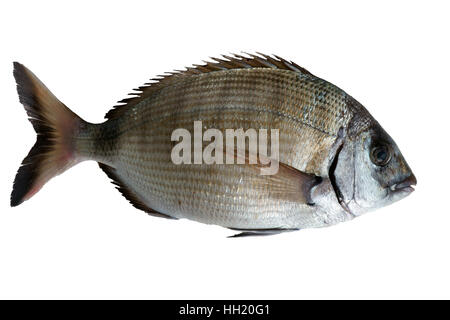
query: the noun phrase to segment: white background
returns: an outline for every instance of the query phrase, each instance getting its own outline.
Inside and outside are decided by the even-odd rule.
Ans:
[[[449,30],[449,8],[445,1],[378,1],[370,3],[359,1],[227,1],[121,1],[77,1],[1,2],[0,7],[1,48],[0,53],[1,120],[0,213],[0,298],[246,298],[290,298],[450,298],[450,247],[449,176]],[[20,163],[35,141],[35,134],[18,99],[12,74],[12,61],[18,61],[29,67],[62,101],[83,118],[92,122],[101,122],[105,113],[131,90],[156,75],[186,66],[220,54],[240,51],[274,53],[296,62],[317,75],[341,87],[365,105],[396,141],[418,179],[417,191],[398,203],[343,224],[323,229],[312,229],[269,237],[226,239],[232,232],[223,228],[186,221],[171,221],[150,217],[130,205],[116,190],[94,162],[84,162],[51,181],[32,199],[15,208],[8,207],[14,177]]]

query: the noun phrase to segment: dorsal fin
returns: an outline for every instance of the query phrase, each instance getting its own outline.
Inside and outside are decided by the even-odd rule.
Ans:
[[[194,65],[183,70],[176,70],[157,77],[150,80],[151,82],[147,83],[140,87],[134,90],[135,92],[129,94],[131,97],[119,101],[120,104],[113,107],[105,116],[106,120],[118,117],[132,107],[162,88],[183,77],[199,74],[213,72],[215,71],[248,68],[267,68],[288,70],[312,76],[310,72],[291,61],[286,60],[276,55],[272,57],[261,53],[253,54],[244,53],[248,56],[233,54],[230,56],[224,55],[220,58],[209,58],[214,61],[208,62],[206,60],[204,65]]]
[[[144,211],[148,214],[153,216],[171,219],[178,219],[162,213],[161,213],[147,206],[122,182],[117,174],[115,169],[103,163],[99,163],[100,168],[101,168],[112,181],[112,182],[125,198],[136,208]]]

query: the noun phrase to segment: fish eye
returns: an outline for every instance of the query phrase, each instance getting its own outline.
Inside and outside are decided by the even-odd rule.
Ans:
[[[379,166],[384,166],[388,164],[391,158],[391,154],[389,149],[388,146],[384,145],[379,145],[372,148],[370,154],[371,161],[376,165]]]

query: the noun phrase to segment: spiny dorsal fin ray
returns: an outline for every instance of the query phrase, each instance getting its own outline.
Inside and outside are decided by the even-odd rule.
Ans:
[[[234,54],[230,56],[222,54],[221,58],[209,58],[213,61],[204,61],[204,65],[194,65],[183,70],[176,70],[157,77],[150,80],[151,81],[136,89],[129,97],[119,101],[120,105],[117,105],[104,116],[107,119],[117,118],[129,109],[162,88],[179,79],[186,76],[225,70],[248,68],[268,68],[288,70],[301,73],[307,75],[312,75],[310,72],[291,61],[286,60],[278,56],[271,56],[260,53],[252,54],[244,53],[244,55]]]

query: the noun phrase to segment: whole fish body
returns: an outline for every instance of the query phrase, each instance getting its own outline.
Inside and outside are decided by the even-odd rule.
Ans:
[[[161,77],[140,88],[138,92],[107,113],[105,123],[91,124],[79,118],[55,97],[28,69],[15,62],[15,73],[19,95],[38,134],[36,143],[17,174],[11,199],[13,206],[31,197],[51,178],[83,160],[96,160],[127,199],[136,207],[156,216],[175,218],[187,218],[204,223],[215,224],[252,233],[275,232],[302,228],[327,226],[351,219],[368,211],[396,201],[411,193],[416,180],[395,143],[361,104],[336,86],[311,74],[294,63],[281,58],[262,55],[240,56],[236,55]],[[261,175],[251,164],[174,164],[171,160],[171,152],[174,145],[170,135],[179,127],[193,131],[194,121],[201,121],[203,130],[214,128],[223,132],[227,129],[279,129],[279,171],[274,175]]]

